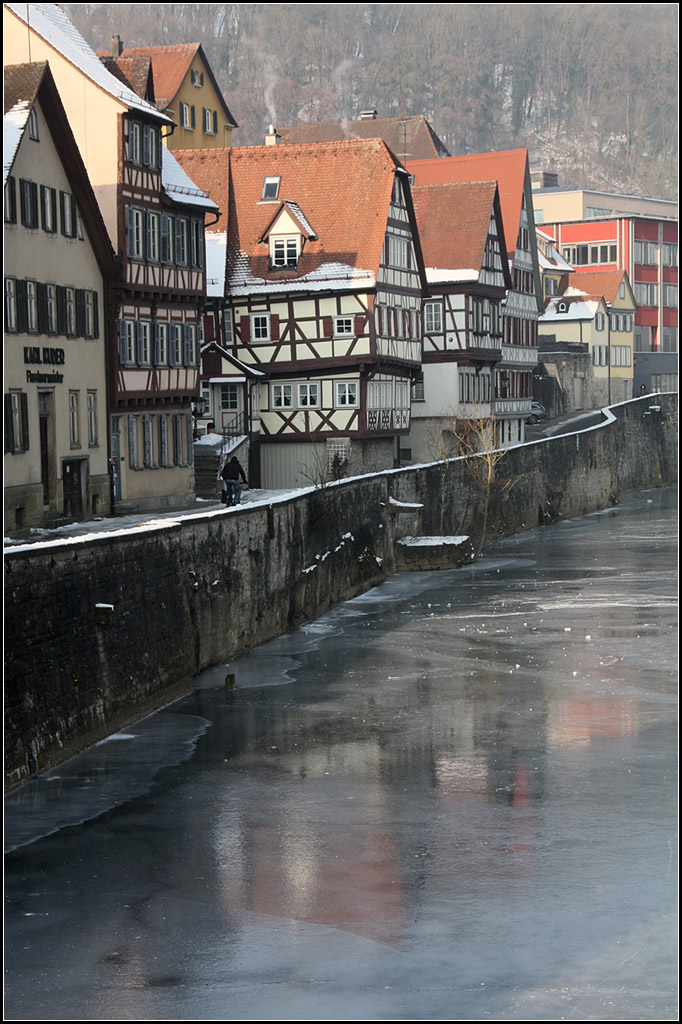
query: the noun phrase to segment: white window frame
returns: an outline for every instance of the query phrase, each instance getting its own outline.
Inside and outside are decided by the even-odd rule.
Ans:
[[[334,316],[334,337],[355,337],[355,317],[351,315]]]
[[[125,338],[123,343],[124,351],[122,354],[119,349],[119,355],[124,357],[120,360],[124,366],[135,365],[135,346],[136,342],[135,335],[135,321],[125,318],[118,322],[124,325]],[[120,339],[121,330],[119,326],[119,337]]]
[[[251,315],[251,337],[252,341],[261,342],[267,342],[271,340],[270,317],[270,313],[256,313]]]
[[[295,235],[290,236],[271,236],[270,241],[270,252],[271,266],[274,268],[288,268],[297,266],[300,254],[300,238]]]
[[[182,365],[182,348],[181,327],[177,324],[170,324],[168,330],[168,358],[169,366],[177,367]]]
[[[266,176],[264,180],[261,198],[261,201],[275,201],[278,199],[281,180],[281,176]]]
[[[179,106],[179,111],[180,125],[182,128],[191,129],[191,110],[190,105],[180,101]]]
[[[134,207],[128,207],[128,227],[127,254],[129,259],[133,259],[140,260],[144,259],[145,237],[145,211]]]
[[[335,408],[358,408],[359,403],[358,386],[358,382],[354,380],[352,381],[339,381],[335,382]]]
[[[273,409],[290,409],[294,408],[293,397],[293,384],[271,384],[271,404]]]
[[[320,408],[320,387],[319,382],[305,382],[298,385],[298,406],[305,409]]]
[[[142,161],[142,150],[141,133],[142,127],[137,121],[130,121],[128,131],[128,159],[130,163],[137,165],[141,165]]]
[[[423,328],[425,334],[439,334],[443,333],[443,304],[440,302],[428,302],[424,304],[423,314],[424,318]]]
[[[156,322],[155,326],[156,336],[156,350],[154,354],[156,365],[162,366],[167,364],[168,358],[168,324],[164,322]]]
[[[34,141],[40,141],[39,137],[38,118],[36,110],[34,106],[30,111],[28,118],[27,125],[29,138]]]
[[[146,213],[146,222],[145,253],[147,261],[155,263],[159,263],[160,251],[159,215],[148,210]]]
[[[139,366],[151,366],[151,356],[152,326],[150,321],[142,320],[137,322],[137,360]]]

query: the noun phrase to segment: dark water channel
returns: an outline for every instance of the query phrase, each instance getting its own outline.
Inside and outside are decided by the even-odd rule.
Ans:
[[[676,980],[677,776],[677,490],[665,488],[627,498],[615,509],[512,538],[471,568],[443,573],[402,574],[311,624],[199,678],[194,693],[42,777],[6,798],[5,1019],[94,1020],[670,1020],[677,1019]],[[225,671],[235,674],[236,689],[224,689]]]

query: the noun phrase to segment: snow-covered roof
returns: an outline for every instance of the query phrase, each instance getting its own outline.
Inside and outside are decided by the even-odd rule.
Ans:
[[[26,125],[32,104],[25,100],[21,100],[10,110],[4,115],[3,126],[3,185],[6,184]]]
[[[96,85],[132,110],[137,110],[168,124],[172,123],[169,118],[159,112],[155,106],[142,99],[107,70],[86,41],[57,4],[37,3],[8,3],[4,6],[12,11],[15,15]]]
[[[162,149],[162,186],[169,198],[185,205],[195,205],[205,209],[217,211],[218,207],[203,191],[198,188],[164,145]]]
[[[426,267],[426,276],[428,284],[439,283],[447,283],[474,282],[478,281],[479,277],[479,272],[474,269],[464,269],[452,270]]]
[[[242,296],[264,292],[291,293],[311,291],[343,290],[350,284],[356,287],[373,288],[376,282],[375,276],[371,271],[336,262],[323,263],[310,273],[296,278],[275,282],[271,280],[256,277],[251,274],[248,255],[241,252],[237,259],[226,291],[227,295]]]
[[[549,302],[544,314],[539,319],[539,323],[573,320],[590,320],[594,318],[601,304],[600,299],[595,299],[576,291],[574,295],[570,296],[570,301],[566,301],[566,295],[554,298]]]

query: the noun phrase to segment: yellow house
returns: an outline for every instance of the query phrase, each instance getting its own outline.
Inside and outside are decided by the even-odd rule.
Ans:
[[[118,55],[121,59],[147,57],[151,59],[156,106],[175,122],[176,127],[173,133],[165,136],[164,141],[169,150],[230,147],[232,143],[232,131],[237,125],[231,114],[200,44],[191,43],[154,47],[122,49]]]
[[[625,271],[604,271],[571,275],[572,285],[568,285],[568,276],[562,280],[561,294],[548,300],[544,315],[539,319],[538,330],[541,349],[543,338],[552,338],[555,344],[584,345],[590,356],[592,368],[592,380],[587,392],[592,396],[587,405],[595,406],[629,400],[633,394],[634,366],[634,316],[637,306]]]

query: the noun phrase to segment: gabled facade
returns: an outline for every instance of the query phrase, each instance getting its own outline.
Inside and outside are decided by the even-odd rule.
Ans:
[[[540,349],[547,348],[542,339],[549,340],[552,348],[574,347],[576,352],[583,346],[590,357],[591,373],[577,372],[569,393],[576,402],[576,408],[594,408],[628,400],[633,397],[633,351],[635,302],[626,274],[622,271],[604,271],[591,274],[566,275],[562,280],[559,295],[548,300],[545,313],[539,322]]]
[[[116,327],[109,345],[110,425],[114,506],[119,512],[193,504],[193,424],[191,402],[198,394],[198,351],[200,320],[205,294],[204,215],[217,209],[188,178],[162,143],[162,135],[172,127],[168,118],[110,74],[56,5],[31,3],[28,23],[25,4],[4,4],[5,46],[13,52],[48,59],[88,172],[120,267],[116,293]]]
[[[4,469],[5,529],[9,533],[32,527],[50,527],[62,520],[84,520],[109,513],[111,507],[107,413],[108,392],[107,337],[112,324],[109,296],[116,274],[112,248],[82,161],[47,62],[5,67],[4,158],[4,374],[5,446]]]
[[[533,214],[531,183],[527,150],[518,150],[435,160],[409,162],[407,166],[417,186],[422,185],[495,180],[498,184],[511,281],[502,311],[502,358],[496,367],[495,398],[495,417],[499,425],[500,444],[506,445],[524,442],[525,420],[530,412],[532,389],[532,372],[537,362],[537,320],[544,307],[540,278]]]
[[[169,150],[230,147],[232,143],[232,131],[237,126],[224,98],[202,48],[198,43],[165,46],[121,49],[120,55],[111,54],[123,68],[126,61],[148,58],[151,62],[156,105],[175,123],[175,130],[163,138]]]
[[[678,205],[674,202],[576,189],[552,188],[536,190],[533,197],[536,209],[542,218],[542,229],[553,238],[562,256],[574,266],[577,274],[612,269],[625,270],[632,285],[636,302],[634,387],[637,394],[641,387],[655,391],[678,390]]]
[[[329,475],[368,472],[392,467],[399,458],[400,439],[410,430],[410,384],[421,368],[421,298],[427,289],[407,175],[379,139],[318,145],[247,147],[220,152],[189,152],[178,155],[184,167],[219,203],[223,214],[215,229],[226,236],[226,272],[225,299],[217,331],[224,345],[245,365],[268,376],[259,388],[260,482],[265,488],[312,484]]]
[[[495,396],[495,368],[502,358],[503,333],[501,303],[511,285],[499,196],[496,182],[415,186],[412,191],[430,295],[423,302],[423,375],[413,389],[412,422],[409,443],[412,460],[420,461],[451,454],[453,432],[463,420],[489,420],[493,415]]]

